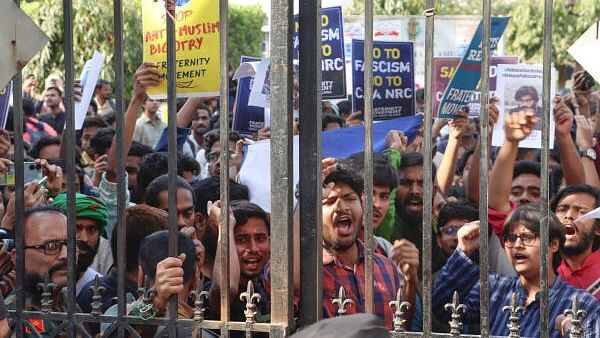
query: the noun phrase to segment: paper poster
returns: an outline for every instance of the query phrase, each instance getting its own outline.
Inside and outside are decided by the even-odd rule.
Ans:
[[[0,128],[5,129],[8,115],[9,107],[12,95],[12,89],[13,83],[11,80],[5,87],[0,90]]]
[[[266,58],[259,61],[256,65],[256,71],[253,80],[248,102],[248,105],[256,107],[266,108],[270,107],[270,59]]]
[[[596,21],[568,50],[568,53],[598,82],[600,82],[600,64],[598,61],[598,57],[600,54],[600,21]]]
[[[433,57],[433,78],[434,96],[433,108],[434,118],[437,114],[442,97],[442,96],[454,74],[460,61],[460,57]],[[490,62],[490,81],[489,83],[490,97],[495,95],[496,87],[497,66],[500,64],[518,64],[519,58],[515,56],[507,56],[505,57],[491,57]],[[473,97],[473,102],[469,103],[470,112],[469,117],[478,117],[480,113],[480,94],[478,90]]]
[[[539,119],[539,123],[534,128],[529,137],[520,142],[519,147],[524,148],[541,148],[542,131],[541,131],[543,111],[542,103],[543,87],[543,67],[540,65],[499,65],[498,69],[496,95],[499,100],[498,104],[498,108],[501,113],[494,129],[492,143],[493,146],[501,146],[504,141],[504,119],[506,115],[520,111],[525,111],[534,112]],[[554,143],[555,126],[552,111],[554,105],[551,103],[549,119],[550,125],[549,145],[552,150]],[[553,98],[556,92],[554,81],[551,81],[550,96]]]
[[[346,88],[344,38],[342,8],[338,7],[321,8],[321,33],[322,55],[322,99],[344,99],[347,97]],[[299,15],[294,15],[294,27],[295,27],[293,44],[294,48],[294,59],[299,59]]]
[[[392,119],[414,113],[414,79],[413,46],[412,42],[395,42],[373,41],[373,121]],[[364,111],[364,40],[353,40],[352,64],[353,76],[353,94],[352,99],[353,111]]]
[[[190,1],[178,1],[175,14],[176,24],[176,91],[178,97],[219,96],[220,90],[220,49],[219,35],[220,29],[218,0],[188,0]],[[148,95],[154,99],[165,99],[167,95],[167,63],[166,18],[170,18],[166,14],[164,1],[150,0],[142,0],[144,61],[156,63],[159,71],[163,73],[163,80],[159,86],[148,88]]]
[[[261,59],[257,58],[242,56],[240,67],[244,67],[235,73],[239,75],[237,86],[235,102],[233,110],[233,130],[244,135],[251,135],[265,126],[265,108],[248,105],[249,98],[255,72],[255,69],[252,64],[257,64]]]
[[[104,57],[99,51],[95,51],[91,59],[86,62],[83,68],[79,79],[82,91],[81,101],[76,101],[74,105],[75,115],[75,129],[78,130],[82,129],[84,120],[87,115],[88,108],[93,96],[95,89],[104,61]],[[65,128],[66,130],[66,123]]]
[[[443,95],[438,112],[438,116],[442,118],[452,118],[455,114],[463,109],[469,102],[473,102],[474,92],[478,86],[480,80],[481,72],[482,45],[481,41],[482,35],[482,23],[481,21],[455,73]],[[509,21],[509,17],[491,17],[491,35],[490,50],[493,51],[497,49],[498,43]]]

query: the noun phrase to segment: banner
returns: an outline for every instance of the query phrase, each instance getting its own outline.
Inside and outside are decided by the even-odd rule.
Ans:
[[[322,99],[343,99],[347,98],[346,87],[345,64],[344,39],[343,26],[342,9],[340,5],[337,7],[321,8],[321,32],[322,54]],[[294,59],[299,59],[299,15],[294,15],[294,34],[293,45],[294,49],[293,54]]]
[[[251,76],[239,78],[238,80],[235,103],[233,110],[233,130],[244,135],[251,135],[265,126],[265,109],[261,107],[251,106],[248,105],[251,90],[254,78]],[[241,63],[250,62],[258,62],[262,59],[253,57],[241,56]]]
[[[414,114],[414,79],[413,46],[412,42],[392,42],[374,41],[373,46],[373,121],[390,119]],[[364,40],[353,40],[352,57],[353,85],[353,94],[352,99],[353,111],[364,111]]]
[[[457,57],[433,57],[433,81],[434,93],[433,110],[434,118],[437,114],[442,97],[442,96],[454,74],[461,59]],[[501,57],[491,57],[490,61],[489,86],[490,96],[494,95],[496,90],[496,86],[497,66],[500,64],[518,64],[519,58],[515,56],[503,56]],[[480,113],[480,93],[478,90],[473,97],[473,101],[468,104],[470,109],[469,117],[478,117]]]
[[[494,127],[492,141],[492,146],[502,146],[505,137],[504,130],[504,119],[506,115],[516,112],[522,111],[534,113],[539,120],[530,135],[519,143],[519,147],[524,148],[541,148],[542,130],[541,131],[543,110],[542,105],[543,81],[543,69],[541,65],[529,65],[520,64],[516,65],[498,65],[497,88],[497,96],[499,100],[497,105],[500,112],[498,120]],[[552,150],[554,144],[555,126],[554,120],[552,112],[554,104],[551,100],[549,120],[550,124],[549,146]],[[556,72],[554,69],[551,76],[550,97],[554,97],[556,92],[555,84]]]
[[[190,0],[186,1],[178,1],[175,14],[176,24],[175,32],[176,38],[176,87],[177,97],[218,96],[220,91],[220,64],[219,35],[220,29],[218,0]],[[154,99],[163,99],[167,97],[167,58],[166,23],[165,18],[169,18],[166,14],[164,1],[142,0],[144,61],[158,64],[158,70],[163,73],[163,80],[159,86],[148,88],[148,95]]]
[[[481,44],[482,30],[482,23],[481,21],[453,77],[445,91],[438,112],[438,116],[442,118],[453,118],[456,112],[461,111],[465,105],[473,101],[474,92],[478,86],[480,80],[481,72],[482,42]],[[497,49],[498,43],[509,21],[509,17],[491,17],[491,35],[490,50],[493,51]]]

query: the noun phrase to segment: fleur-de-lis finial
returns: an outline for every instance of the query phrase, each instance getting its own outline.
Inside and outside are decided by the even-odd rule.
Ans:
[[[343,286],[340,286],[340,288],[338,292],[338,298],[334,298],[332,301],[332,305],[337,305],[338,309],[337,313],[338,317],[345,315],[347,312],[346,307],[351,305],[354,304],[353,300],[352,300],[348,298],[347,299],[346,292]]]
[[[207,300],[208,296],[208,292],[203,290],[203,284],[204,276],[202,279],[198,280],[196,286],[195,290],[190,293],[193,299],[194,303],[194,315],[193,320],[197,323],[204,321],[204,314],[206,310],[205,304]]]
[[[139,318],[146,320],[153,318],[157,314],[152,302],[153,297],[156,292],[154,288],[150,287],[150,280],[148,276],[144,276],[144,283],[142,287],[138,288],[138,295],[142,296],[142,300],[143,304],[139,310]]]
[[[403,301],[402,292],[402,288],[398,288],[396,296],[396,300],[389,303],[389,305],[393,310],[395,309],[393,322],[394,324],[394,332],[404,332],[405,330],[406,319],[405,318],[405,312],[410,308],[410,303]]]
[[[579,338],[583,337],[583,333],[582,322],[583,319],[586,315],[586,311],[579,309],[579,303],[578,299],[576,295],[573,295],[572,309],[567,309],[562,313],[566,316],[571,316],[571,326],[569,330],[569,338]]]
[[[460,336],[463,324],[460,320],[461,314],[466,312],[467,308],[464,304],[460,304],[459,301],[458,292],[454,291],[452,303],[447,303],[444,307],[446,311],[451,311],[451,318],[452,320],[448,322],[450,325],[451,330],[450,333],[451,335],[456,337]]]
[[[91,314],[94,316],[98,316],[102,314],[102,295],[106,292],[106,288],[100,284],[99,275],[96,275],[94,279],[94,284],[90,288],[93,293],[91,307],[92,309]]]
[[[257,313],[257,307],[255,303],[261,302],[261,298],[260,294],[254,292],[254,288],[253,284],[250,279],[248,282],[246,291],[240,294],[240,300],[246,302],[246,309],[244,312],[246,319],[246,323],[251,324],[255,322],[255,318]]]
[[[507,325],[510,333],[509,338],[520,338],[520,314],[522,314],[525,309],[517,304],[517,294],[513,292],[511,299],[511,305],[503,307],[502,311],[509,314],[509,322]]]
[[[38,289],[42,291],[41,298],[41,311],[45,313],[51,313],[52,309],[53,302],[52,297],[55,287],[56,289],[56,285],[50,281],[50,276],[47,272],[44,277],[44,282],[37,284]]]

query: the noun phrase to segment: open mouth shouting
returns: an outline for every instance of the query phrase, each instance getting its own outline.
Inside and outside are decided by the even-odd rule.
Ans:
[[[349,215],[342,214],[337,216],[336,217],[334,221],[334,228],[338,236],[343,237],[350,236],[354,234],[353,224],[352,217]]]
[[[527,259],[528,261],[528,257],[526,254],[519,252],[514,254],[513,255],[513,261],[515,265],[526,263]]]
[[[242,269],[246,272],[249,273],[259,273],[263,266],[263,260],[261,256],[257,255],[249,255],[245,257],[244,257],[240,260],[243,265]]]

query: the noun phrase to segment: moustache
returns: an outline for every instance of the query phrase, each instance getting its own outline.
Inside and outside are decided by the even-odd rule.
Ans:
[[[51,278],[54,273],[60,270],[66,269],[67,268],[67,264],[66,261],[62,261],[53,265],[48,268],[48,274],[50,277]]]

